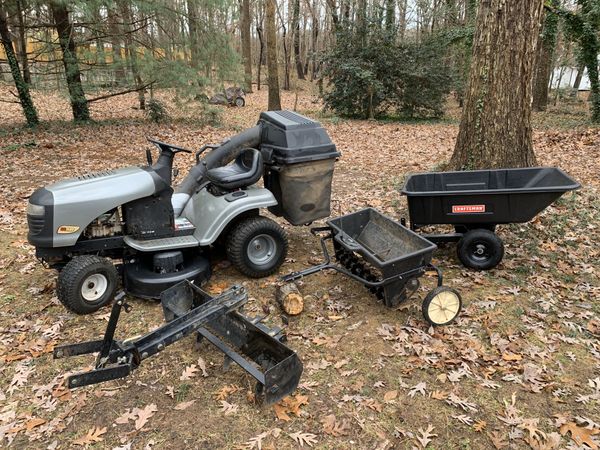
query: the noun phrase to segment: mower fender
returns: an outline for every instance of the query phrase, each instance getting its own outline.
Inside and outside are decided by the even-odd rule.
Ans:
[[[244,212],[251,210],[277,205],[275,197],[269,190],[262,188],[250,188],[245,190],[235,191],[225,195],[214,196],[204,188],[193,196],[184,209],[182,215],[192,222],[197,229],[193,236],[199,241],[199,245],[206,246],[215,242],[230,222]]]

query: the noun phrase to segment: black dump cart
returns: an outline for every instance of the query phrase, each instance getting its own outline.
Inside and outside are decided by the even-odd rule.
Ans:
[[[504,252],[502,240],[495,234],[495,227],[499,224],[528,222],[566,192],[580,188],[579,184],[560,169],[549,167],[528,168],[429,173],[414,174],[408,178],[401,193],[407,196],[411,229],[415,231],[424,226],[442,224],[454,225],[455,233],[441,234],[424,234],[423,236],[435,243],[450,242],[458,242],[457,251],[460,261],[467,267],[482,270],[490,269],[498,265],[502,259]]]
[[[326,227],[311,228],[313,234],[322,234],[321,245],[324,257],[324,263],[282,277],[283,282],[290,282],[326,269],[333,269],[363,284],[389,307],[394,307],[410,298],[420,285],[418,278],[430,269],[436,271],[438,276],[438,286],[427,294],[423,302],[422,311],[425,319],[434,326],[450,324],[458,315],[462,305],[461,296],[454,290],[444,286],[441,272],[430,263],[436,245],[372,208],[367,208],[350,214],[329,220]],[[339,264],[331,262],[327,246],[327,241],[332,241],[335,257]]]

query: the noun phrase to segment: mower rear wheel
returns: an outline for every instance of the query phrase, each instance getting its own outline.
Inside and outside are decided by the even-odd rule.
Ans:
[[[73,258],[59,273],[57,284],[57,297],[66,308],[78,314],[91,314],[112,301],[118,284],[118,277],[116,269],[109,259],[93,255],[86,255]]]
[[[288,243],[285,231],[276,222],[264,217],[252,217],[240,221],[231,231],[228,237],[226,248],[227,257],[238,270],[249,277],[256,278],[266,277],[272,274],[281,266],[286,256]]]
[[[240,107],[244,107],[245,105],[245,99],[242,97],[237,97],[234,102],[235,106]]]

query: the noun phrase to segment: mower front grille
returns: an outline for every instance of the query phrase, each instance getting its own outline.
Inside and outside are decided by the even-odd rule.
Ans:
[[[34,216],[28,215],[27,218],[29,232],[31,235],[35,235],[39,234],[42,230],[44,226],[45,222],[45,220],[44,216]]]

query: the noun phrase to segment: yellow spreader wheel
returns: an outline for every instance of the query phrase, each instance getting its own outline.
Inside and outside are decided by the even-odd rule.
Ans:
[[[449,324],[454,321],[460,312],[462,305],[462,301],[460,296],[457,291],[448,287],[442,286],[436,288],[428,293],[422,304],[422,310],[425,320],[434,326],[441,326]]]

